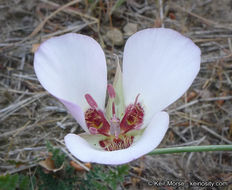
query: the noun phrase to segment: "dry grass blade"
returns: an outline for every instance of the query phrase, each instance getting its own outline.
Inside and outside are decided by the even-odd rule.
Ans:
[[[29,36],[28,38],[30,38],[36,35],[43,27],[49,19],[50,19],[63,10],[68,7],[77,3],[81,1],[82,0],[74,0],[62,6],[48,16],[39,24]]]
[[[173,3],[172,6],[192,16],[199,19],[200,20],[206,24],[212,26],[216,28],[222,28],[230,30],[232,30],[232,26],[230,25],[224,25],[213,21],[205,18],[194,13],[180,6],[175,3]]]
[[[190,38],[200,47],[202,54],[202,59],[200,72],[187,93],[165,110],[170,114],[170,123],[169,130],[159,147],[168,147],[196,145],[225,144],[232,144],[232,138],[232,57],[232,14],[230,1],[226,0],[215,1],[209,0],[200,1],[192,0],[167,1],[161,0],[153,1],[119,0],[115,1],[61,0],[41,0],[37,1],[27,0],[16,0],[12,1],[2,0],[0,6],[0,63],[0,173],[16,173],[36,175],[37,169],[31,168],[38,165],[39,161],[44,159],[47,153],[46,142],[50,141],[56,147],[60,147],[67,157],[67,161],[71,160],[88,172],[89,168],[72,156],[65,147],[63,140],[68,133],[82,133],[81,128],[58,100],[44,92],[36,77],[33,67],[33,55],[30,47],[35,47],[48,38],[70,32],[81,33],[92,37],[101,44],[106,55],[108,74],[108,78],[111,82],[115,73],[115,53],[122,62],[124,45],[130,34],[126,33],[125,26],[134,26],[134,32],[147,28],[162,26],[176,30]],[[129,184],[126,188],[130,188],[134,184],[133,189],[148,189],[147,183],[151,179],[181,181],[232,181],[231,152],[213,152],[209,153],[187,153],[176,155],[166,155],[146,156],[130,163],[131,168],[138,168],[141,163],[145,166],[139,175],[133,169],[128,176]],[[106,33],[113,27],[119,31],[124,42],[120,45],[112,44],[107,38]],[[19,168],[18,162],[23,163]]]
[[[3,121],[4,120],[20,109],[26,106],[27,106],[40,98],[46,95],[48,93],[39,93],[41,94],[37,94],[33,96],[20,101],[17,101],[9,106],[1,110],[0,111],[0,121]]]

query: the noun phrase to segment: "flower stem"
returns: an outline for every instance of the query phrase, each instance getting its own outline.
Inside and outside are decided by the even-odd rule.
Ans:
[[[200,152],[217,151],[232,151],[232,145],[206,145],[204,146],[189,146],[181,147],[163,148],[158,148],[153,151],[147,154],[150,154],[148,155],[163,154],[171,154],[175,153],[192,152]]]

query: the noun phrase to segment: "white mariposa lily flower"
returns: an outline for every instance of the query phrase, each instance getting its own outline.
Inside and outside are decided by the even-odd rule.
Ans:
[[[169,120],[168,113],[161,111],[183,95],[185,91],[189,88],[199,71],[200,65],[200,50],[192,41],[172,29],[154,28],[140,31],[131,36],[126,43],[123,58],[123,73],[120,72],[120,67],[118,67],[114,84],[107,87],[107,73],[105,55],[99,44],[92,38],[84,35],[71,33],[49,39],[42,44],[35,54],[34,63],[35,72],[40,82],[45,89],[62,102],[85,131],[85,133],[79,135],[73,134],[69,134],[65,136],[65,143],[69,151],[77,158],[84,162],[93,162],[103,164],[111,164],[115,165],[127,163],[144,155],[156,148],[163,138],[168,128]],[[108,89],[109,97],[107,108],[105,109],[106,90]]]

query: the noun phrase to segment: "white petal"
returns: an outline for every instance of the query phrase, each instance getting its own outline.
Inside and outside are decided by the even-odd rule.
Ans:
[[[159,144],[163,138],[168,128],[169,120],[169,115],[165,112],[158,112],[154,117],[151,122],[145,130],[140,140],[130,146],[129,148],[121,150],[113,151],[107,151],[95,149],[89,144],[86,140],[79,136],[74,134],[69,134],[65,136],[65,143],[69,151],[77,158],[84,162],[93,162],[101,164],[106,164],[115,165],[127,163],[144,155],[156,148]]]
[[[162,110],[182,96],[192,83],[200,69],[200,49],[189,39],[183,36],[174,30],[161,28],[157,29],[153,28],[154,29],[146,29],[138,32],[129,38],[125,46],[123,61],[123,82],[126,105],[133,103],[137,95],[140,94],[139,101],[142,100],[145,107],[145,121],[149,122],[154,114]]]
[[[34,68],[37,76],[40,82],[45,89],[64,103],[68,109],[71,107],[70,113],[75,115],[74,116],[78,121],[77,117],[82,119],[77,122],[81,123],[85,123],[83,113],[88,106],[87,102],[84,97],[87,92],[92,96],[102,110],[104,109],[106,91],[107,79],[105,55],[99,44],[93,39],[84,35],[71,33],[52,38],[43,43],[35,54],[34,63]],[[74,114],[82,115],[79,117]],[[75,111],[76,107],[79,111]]]

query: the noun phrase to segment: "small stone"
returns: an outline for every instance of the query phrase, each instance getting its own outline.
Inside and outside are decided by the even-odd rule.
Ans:
[[[123,29],[125,34],[125,35],[129,36],[135,33],[136,31],[137,33],[138,25],[137,24],[131,23],[127,23],[124,27]]]
[[[112,29],[111,29],[107,32],[106,36],[114,45],[118,45],[119,46],[124,44],[123,34],[122,33],[119,29],[115,28]]]

